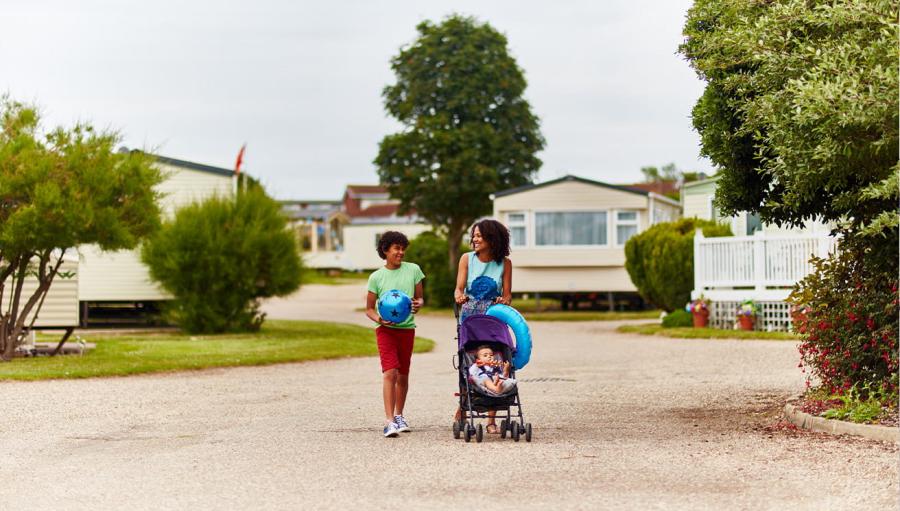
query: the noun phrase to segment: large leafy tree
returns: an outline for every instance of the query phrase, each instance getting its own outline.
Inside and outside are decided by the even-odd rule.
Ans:
[[[813,218],[842,222],[850,233],[884,236],[896,232],[898,161],[898,10],[896,2],[883,0],[800,1],[697,0],[688,14],[681,51],[708,86],[693,110],[694,125],[701,135],[703,152],[720,168],[717,205],[729,215],[744,210],[760,213],[762,221],[799,226]]]
[[[386,185],[392,196],[400,200],[403,213],[414,210],[448,238],[449,265],[453,273],[459,254],[462,236],[469,225],[492,210],[490,195],[494,192],[530,183],[542,162],[534,155],[545,146],[537,119],[523,95],[527,84],[522,71],[508,52],[506,38],[492,27],[468,17],[453,15],[438,24],[426,21],[417,26],[419,35],[413,44],[402,49],[390,62],[397,81],[383,90],[386,110],[402,124],[403,130],[383,138],[375,162],[381,182]]]
[[[153,164],[152,157],[142,153],[118,153],[113,150],[119,139],[115,133],[98,132],[86,124],[79,124],[70,129],[57,128],[44,134],[40,129],[40,118],[35,108],[3,98],[0,102],[0,304],[0,358],[9,361],[27,326],[26,321],[30,314],[36,314],[59,271],[65,256],[80,244],[96,244],[105,250],[132,248],[159,225],[158,197],[153,188],[162,178]],[[38,280],[33,293],[24,293],[28,279]]]

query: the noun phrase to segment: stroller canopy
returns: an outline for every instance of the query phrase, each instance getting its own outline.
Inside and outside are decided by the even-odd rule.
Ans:
[[[492,316],[484,315],[471,315],[464,320],[460,326],[458,344],[459,349],[466,349],[466,344],[477,342],[497,342],[508,346],[511,350],[515,350],[515,345],[509,331],[507,324],[501,320]]]

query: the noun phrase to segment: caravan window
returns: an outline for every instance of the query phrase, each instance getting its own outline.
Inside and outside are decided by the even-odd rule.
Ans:
[[[595,211],[591,212],[535,212],[535,227],[536,245],[541,246],[566,246],[607,245],[607,211]]]
[[[616,211],[616,244],[619,246],[623,246],[629,238],[635,235],[638,230],[638,215],[637,211]]]
[[[513,213],[507,213],[506,217],[510,235],[510,242],[511,246],[524,246],[527,244],[526,231],[526,226],[525,213],[521,212],[517,212]]]

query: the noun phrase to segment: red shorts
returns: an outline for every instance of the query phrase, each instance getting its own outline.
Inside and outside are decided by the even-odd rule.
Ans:
[[[383,372],[393,369],[398,369],[399,374],[408,375],[410,370],[410,361],[413,348],[415,333],[415,329],[400,329],[380,326],[375,329],[378,348]]]

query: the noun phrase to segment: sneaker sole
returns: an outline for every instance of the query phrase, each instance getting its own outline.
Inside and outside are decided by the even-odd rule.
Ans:
[[[395,430],[387,433],[384,433],[384,437],[389,438],[391,438],[399,436],[399,432]]]
[[[411,429],[408,427],[399,429],[397,430],[402,433],[407,433],[411,432]]]

